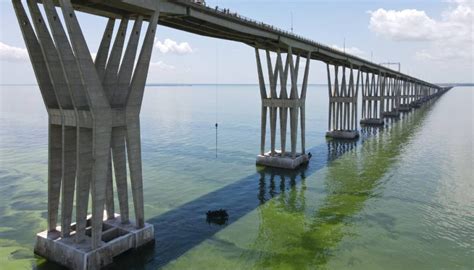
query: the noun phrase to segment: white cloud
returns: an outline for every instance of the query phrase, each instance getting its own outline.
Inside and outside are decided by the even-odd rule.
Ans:
[[[1,42],[0,43],[0,61],[6,61],[10,62],[19,61],[27,61],[29,58],[28,54],[26,49],[10,46]]]
[[[427,60],[442,60],[453,59],[473,61],[474,50],[473,43],[474,35],[473,31],[474,1],[468,0],[447,0],[450,5],[441,15],[441,19],[437,20],[430,17],[423,11],[412,9],[408,9],[399,11],[391,10],[379,9],[375,11],[368,11],[371,16],[369,25],[369,29],[378,35],[396,41],[416,41],[429,43],[428,47],[416,53],[417,58]]]
[[[436,21],[428,17],[426,12],[412,9],[408,9],[400,11],[380,9],[368,12],[371,14],[369,29],[379,35],[398,41],[425,41],[435,39],[438,34],[436,25]]]
[[[176,69],[175,66],[169,65],[163,62],[164,61],[159,61],[157,62],[151,62],[150,65],[151,68],[156,68],[160,70],[167,71],[171,71]]]
[[[155,39],[155,48],[159,49],[161,53],[165,54],[169,53],[176,54],[180,54],[180,55],[192,53],[194,51],[188,42],[183,42],[179,43],[173,40],[169,39],[165,39],[164,42],[158,41],[160,40]]]
[[[346,53],[358,56],[362,56],[365,55],[365,52],[360,49],[356,47],[345,47],[347,48],[340,47],[337,45],[332,45],[331,47],[334,49],[338,50],[342,52],[344,52],[345,50]]]

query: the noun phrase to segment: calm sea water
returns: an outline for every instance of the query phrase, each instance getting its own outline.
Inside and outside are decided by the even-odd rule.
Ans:
[[[257,86],[212,86],[147,87],[142,112],[142,132],[146,220],[155,226],[157,244],[119,258],[111,268],[124,269],[437,269],[474,269],[474,249],[473,88],[456,88],[431,105],[407,114],[382,129],[362,130],[362,138],[356,143],[329,142],[323,137],[327,127],[327,91],[325,87],[311,86],[308,93],[307,108],[307,147],[314,156],[309,165],[294,173],[256,167],[254,161],[259,149],[260,102]],[[34,255],[32,250],[35,234],[46,229],[47,188],[47,116],[37,86],[1,86],[0,92],[0,269],[62,269]],[[206,210],[226,208],[230,216],[228,223],[222,226],[206,223]],[[215,126],[216,118],[219,123],[217,138]]]

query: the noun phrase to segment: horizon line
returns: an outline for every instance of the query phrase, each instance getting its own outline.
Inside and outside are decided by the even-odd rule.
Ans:
[[[218,85],[239,86],[237,85],[246,86],[257,86],[260,84],[258,83],[156,83],[152,82],[150,83],[146,83],[146,86],[158,87],[161,86],[201,86],[214,85],[212,86]],[[474,86],[474,82],[468,82],[464,83],[434,83],[434,84],[438,85],[442,85],[465,86]],[[12,84],[8,83],[2,84],[0,82],[0,86],[38,86],[38,84],[36,83],[20,83],[16,84],[16,83]],[[308,85],[326,86],[329,84],[325,83],[308,83]],[[302,83],[298,83],[298,85],[302,85]]]

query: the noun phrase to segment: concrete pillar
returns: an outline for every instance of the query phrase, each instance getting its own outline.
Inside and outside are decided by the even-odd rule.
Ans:
[[[77,115],[69,84],[58,52],[47,28],[46,23],[37,5],[36,1],[29,0],[27,1],[31,16],[38,38],[40,46],[46,61],[46,67],[49,73],[55,91],[59,99],[62,108],[70,110],[74,110],[74,115]],[[76,172],[76,129],[72,127],[67,127],[63,124],[62,129],[62,151],[61,198],[61,233],[62,237],[68,237],[70,233],[70,228],[72,213]]]
[[[384,121],[382,117],[384,97],[384,80],[382,74],[379,72],[378,74],[372,73],[367,73],[366,82],[366,89],[362,93],[362,115],[360,123],[364,125],[372,125],[379,126],[384,124]],[[370,78],[370,84],[369,81],[369,76]]]
[[[117,89],[118,85],[118,74],[119,70],[120,62],[122,58],[122,54],[128,23],[128,18],[123,18],[120,23],[120,24],[113,46],[109,56],[105,71],[105,76],[103,82],[103,87],[107,95],[107,100],[112,100],[113,93]]]
[[[275,73],[275,84],[277,83],[276,81],[279,73],[280,83],[280,91],[279,98],[284,100],[288,98],[287,86],[289,66],[290,62],[290,58],[288,54],[285,62],[285,66],[283,69],[283,63],[281,53],[279,50],[277,53],[277,61]],[[285,155],[286,153],[287,124],[288,122],[288,107],[279,107],[278,109],[280,117],[280,137],[281,143],[280,145],[281,155]],[[269,55],[267,50],[267,60]]]
[[[31,23],[20,0],[12,0],[13,5],[49,116],[48,207],[48,231],[38,234],[35,249],[36,253],[66,266],[85,269],[102,267],[111,262],[112,258],[130,248],[135,248],[153,239],[153,226],[144,223],[139,123],[139,113],[159,14],[158,10],[150,19],[150,23],[137,64],[134,70],[135,57],[143,17],[138,16],[123,59],[122,55],[128,19],[123,19],[109,57],[109,52],[115,19],[109,19],[94,63],[70,0],[59,1],[68,35],[64,29],[52,0],[43,0],[44,14],[40,10],[37,1],[27,0],[31,18]],[[128,209],[125,137],[126,135],[136,218],[135,226],[121,225],[115,219],[111,153],[112,149],[122,223],[128,223]],[[115,231],[119,229],[122,233],[112,246],[105,242],[102,236],[104,222]],[[92,198],[92,214],[89,222],[87,215],[88,211],[89,192]],[[76,207],[76,225],[71,227],[74,198]],[[59,203],[61,203],[61,229],[57,233]],[[71,234],[71,229],[75,231],[75,238],[79,245],[67,239]],[[104,221],[103,212],[105,202],[109,220]],[[87,226],[91,226],[91,235],[85,233]],[[83,248],[90,243],[91,249]],[[105,237],[110,238],[110,232]]]
[[[298,99],[298,91],[297,80],[299,65],[299,54],[297,57],[297,61],[296,66],[293,60],[293,55],[291,47],[289,47],[288,55],[290,63],[290,70],[291,86],[290,99],[294,100]],[[297,137],[298,123],[298,107],[290,107],[290,115],[291,137],[291,154],[293,159],[296,158]]]
[[[76,153],[77,131],[76,127],[65,127],[63,130],[63,164],[62,187],[61,198],[62,196],[61,207],[61,233],[62,237],[70,237],[70,226],[72,222],[72,213],[73,207],[75,186],[76,170],[76,166],[77,164],[76,159],[77,155]]]
[[[123,57],[118,76],[118,85],[113,91],[112,97],[110,103],[113,108],[121,108],[125,106],[126,99],[129,92],[129,87],[131,82],[133,69],[136,57],[138,46],[143,20],[143,16],[138,16],[134,23],[129,39],[126,50]]]
[[[127,184],[127,174],[126,147],[125,143],[126,129],[123,127],[114,127],[112,134],[112,143],[111,141],[113,161],[118,197],[120,212],[121,223],[128,223],[129,221],[128,191]]]
[[[261,117],[261,132],[260,151],[260,155],[264,156],[265,152],[265,148],[266,130],[267,108],[263,104],[263,99],[267,99],[267,94],[266,87],[264,79],[262,66],[260,57],[259,50],[258,48],[255,48],[256,59],[257,63],[257,70],[259,82],[260,94],[262,100]]]
[[[267,63],[268,73],[270,85],[270,98],[273,99],[277,98],[276,85],[277,87],[277,79],[276,77],[278,73],[275,71],[273,69],[270,57],[270,52],[266,49]],[[270,110],[270,136],[271,150],[271,154],[274,155],[276,154],[276,135],[277,113],[277,108],[275,107],[271,107]]]
[[[22,5],[21,1],[12,1],[13,5],[18,21],[34,71],[42,97],[51,119],[51,110],[58,110],[62,111],[62,109],[55,91],[54,90],[52,81],[47,70],[46,63],[44,56],[36,35],[32,27],[29,19]],[[53,125],[49,120],[48,131],[48,215],[47,219],[48,223],[48,231],[55,231],[57,223],[60,191],[62,170],[62,129],[61,125]]]
[[[129,163],[132,193],[136,218],[136,224],[138,228],[144,228],[144,222],[143,184],[142,175],[140,129],[139,115],[143,98],[145,85],[152,53],[156,29],[159,17],[159,10],[152,15],[146,33],[130,87],[130,92],[126,104],[126,117],[127,131],[126,135],[127,147],[127,152],[129,159]]]
[[[308,52],[308,54],[306,57],[306,63],[301,94],[300,98],[303,102],[303,104],[300,108],[301,120],[301,150],[302,154],[306,154],[305,136],[306,132],[305,117],[305,103],[307,92],[309,76],[310,65],[311,61],[311,52]]]
[[[110,90],[113,91],[110,102],[112,107],[117,108],[124,108],[129,91],[132,76],[133,68],[136,56],[140,34],[142,26],[143,18],[142,16],[138,16],[134,23],[118,74],[118,81],[116,87]],[[126,136],[126,127],[113,127],[112,132],[112,148],[115,177],[119,202],[121,218],[122,223],[129,223],[128,193],[127,183],[126,146],[125,142]]]
[[[327,64],[328,82],[329,104],[329,112],[328,131],[325,136],[335,139],[356,139],[359,135],[356,122],[357,120],[357,106],[358,100],[357,100],[360,76],[360,70],[357,74],[357,78],[354,78],[354,72],[352,66],[346,72],[346,67],[342,67],[342,78],[339,83],[339,67],[334,65],[334,87],[332,87],[333,83],[331,78],[330,63]],[[347,72],[349,76],[347,80]]]
[[[86,128],[80,128],[79,147],[78,171],[76,189],[76,242],[79,243],[83,241],[85,237],[87,218],[87,211],[88,207],[93,165],[93,136],[92,129]]]
[[[399,111],[406,112],[410,111],[411,107],[410,109],[410,82],[407,80],[403,79],[401,82],[401,89],[400,100]]]
[[[397,118],[400,114],[398,110],[399,106],[399,100],[398,102],[399,96],[399,83],[398,78],[394,77],[388,77],[385,89],[384,102],[384,111],[382,112],[383,116],[384,117]]]
[[[57,222],[58,218],[58,213],[60,198],[60,191],[61,187],[63,155],[62,134],[63,129],[62,126],[50,124],[49,127],[48,134],[49,138],[48,143],[48,232],[56,231]]]
[[[60,2],[65,21],[69,34],[70,41],[76,57],[84,86],[89,96],[92,114],[94,114],[93,123],[93,154],[94,160],[91,185],[92,205],[92,240],[92,249],[98,248],[101,244],[103,213],[105,200],[107,171],[110,153],[110,142],[112,117],[109,104],[93,62],[89,50],[74,12],[71,2],[68,0],[61,0]]]
[[[114,91],[118,88],[118,75],[120,63],[127,29],[128,23],[128,18],[123,18],[120,24],[106,67],[103,82],[103,87],[107,95],[107,99],[110,101],[112,99]],[[112,155],[108,162],[108,166],[106,194],[106,210],[108,218],[110,219],[114,218],[115,211],[114,204],[113,188],[112,169]],[[113,127],[112,130],[112,138],[115,132],[122,127]],[[128,215],[126,213],[126,218]],[[101,51],[101,48],[98,49]]]
[[[305,127],[304,123],[299,121],[299,116],[301,116],[301,121],[305,121],[305,114],[304,107],[307,90],[311,53],[308,53],[302,89],[300,95],[297,82],[299,65],[301,57],[296,56],[296,63],[294,62],[292,50],[289,49],[284,65],[280,51],[276,50],[277,57],[275,67],[273,66],[270,55],[270,50],[266,49],[267,67],[269,76],[270,92],[268,96],[266,95],[265,86],[260,58],[258,48],[256,48],[257,68],[261,92],[262,104],[262,127],[261,142],[265,140],[264,137],[263,127],[266,123],[266,109],[270,109],[271,151],[265,154],[264,144],[261,143],[260,155],[257,158],[257,164],[267,166],[293,169],[308,161],[309,157],[305,153]],[[281,151],[275,150],[275,136],[277,123],[276,114],[279,110],[280,114],[280,123]],[[288,115],[288,109],[290,113],[291,155],[286,154],[287,119]],[[301,123],[301,153],[297,153],[298,123]],[[287,90],[288,75],[290,75],[291,83],[291,89],[289,94]],[[280,81],[280,94],[278,97],[276,89],[278,78]]]
[[[111,154],[109,154],[109,159],[107,165],[106,187],[106,193],[105,206],[107,217],[107,219],[112,219],[116,216],[115,215],[114,194],[113,183],[112,169]]]
[[[101,41],[98,52],[97,52],[95,60],[95,66],[100,79],[101,80],[105,79],[104,78],[105,70],[108,57],[109,53],[109,50],[112,38],[115,21],[115,19],[111,18],[109,18],[108,22]]]

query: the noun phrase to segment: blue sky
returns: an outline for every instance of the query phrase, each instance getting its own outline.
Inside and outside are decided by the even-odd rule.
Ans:
[[[324,44],[342,48],[345,38],[347,51],[370,60],[372,51],[374,62],[401,62],[403,71],[431,82],[474,82],[473,53],[473,1],[468,0],[428,1],[321,1],[217,0],[207,0],[208,5],[228,8],[245,16],[289,30],[291,26],[291,14],[293,14],[294,32]],[[204,37],[161,26],[159,28],[148,79],[148,83],[257,83],[255,59],[253,48],[243,44]],[[35,83],[34,75],[24,49],[25,48],[10,1],[0,0],[0,84]],[[92,52],[96,52],[106,21],[102,18],[83,14],[79,18]],[[324,64],[313,61],[310,77],[310,83],[326,83],[326,70]]]

